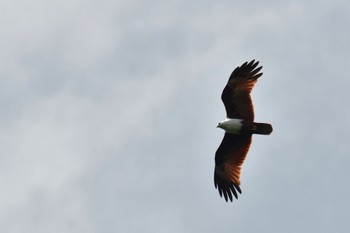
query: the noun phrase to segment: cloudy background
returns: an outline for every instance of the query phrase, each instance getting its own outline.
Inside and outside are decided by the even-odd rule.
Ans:
[[[271,232],[348,232],[350,226],[349,217],[350,139],[349,78],[350,4],[346,0],[322,1],[258,1],[249,3],[244,1],[163,1],[31,0],[1,0],[0,5],[0,105],[0,231],[8,233],[59,233],[64,232],[99,233],[122,232],[238,232],[242,233]],[[255,87],[252,95],[255,105],[256,121],[273,123],[274,131],[270,137],[255,136],[241,176],[243,194],[234,203],[226,203],[214,188],[213,180],[214,154],[223,136],[223,132],[214,126],[226,116],[220,98],[221,92],[232,69],[250,59],[260,60],[264,74]]]

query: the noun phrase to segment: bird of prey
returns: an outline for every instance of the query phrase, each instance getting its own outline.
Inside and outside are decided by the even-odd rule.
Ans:
[[[217,188],[221,197],[223,195],[226,201],[230,200],[232,202],[233,196],[238,199],[237,192],[241,193],[240,184],[240,176],[241,168],[249,149],[252,139],[252,134],[269,135],[272,131],[272,126],[267,123],[258,123],[254,122],[254,111],[250,93],[255,84],[262,73],[259,73],[263,66],[257,67],[260,62],[253,60],[250,63],[246,62],[242,65],[234,70],[229,78],[228,82],[222,93],[221,98],[225,106],[227,116],[225,120],[219,123],[217,127],[221,128],[226,131],[224,137],[215,155],[215,165],[214,180],[215,188]]]

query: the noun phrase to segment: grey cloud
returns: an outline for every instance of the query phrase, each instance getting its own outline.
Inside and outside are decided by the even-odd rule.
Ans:
[[[345,30],[349,9],[345,1],[320,2],[247,3],[206,1],[202,5],[195,2],[111,2],[79,1],[59,3],[35,1],[29,7],[17,9],[12,2],[0,10],[3,18],[1,34],[2,48],[0,79],[2,113],[0,117],[1,159],[1,218],[6,220],[0,227],[3,232],[114,232],[211,232],[215,231],[260,232],[347,232],[347,223],[349,190],[347,186],[348,168],[348,117],[347,40],[349,33]],[[219,96],[232,69],[253,57],[261,61],[264,74],[253,91],[257,121],[271,121],[275,132],[269,137],[255,137],[242,172],[242,194],[238,201],[228,205],[220,198],[213,184],[214,153],[224,134],[215,128],[217,122],[226,116]]]

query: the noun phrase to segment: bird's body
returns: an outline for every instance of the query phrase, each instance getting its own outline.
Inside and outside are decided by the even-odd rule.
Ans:
[[[270,124],[264,123],[250,122],[243,119],[235,119],[227,118],[223,121],[218,123],[218,128],[222,128],[226,133],[235,134],[254,134],[269,135],[272,131],[272,127]]]
[[[259,72],[262,67],[257,68],[258,62],[253,61],[244,63],[241,67],[237,67],[232,73],[227,84],[224,89],[221,97],[226,109],[227,117],[224,121],[220,122],[217,127],[224,129],[225,133],[224,137],[219,147],[216,152],[215,159],[215,166],[214,179],[215,187],[218,188],[220,196],[224,195],[225,201],[232,200],[234,195],[238,199],[237,192],[241,193],[240,184],[240,175],[241,167],[248,152],[252,138],[252,134],[256,134],[269,135],[272,131],[272,126],[267,123],[260,123],[254,122],[254,113],[253,106],[250,95],[252,89],[257,80],[263,74]]]

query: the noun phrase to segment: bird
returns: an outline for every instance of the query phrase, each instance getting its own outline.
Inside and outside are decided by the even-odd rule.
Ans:
[[[250,94],[257,80],[264,73],[260,73],[262,66],[258,67],[259,61],[252,60],[241,65],[233,70],[223,91],[221,97],[226,110],[226,119],[218,123],[217,127],[223,129],[225,132],[223,139],[215,154],[214,184],[221,197],[224,196],[226,202],[233,201],[233,196],[238,200],[238,194],[242,193],[240,186],[240,178],[241,168],[251,144],[253,134],[268,135],[273,131],[272,125],[268,123],[260,123],[254,122],[254,110],[252,100]]]

